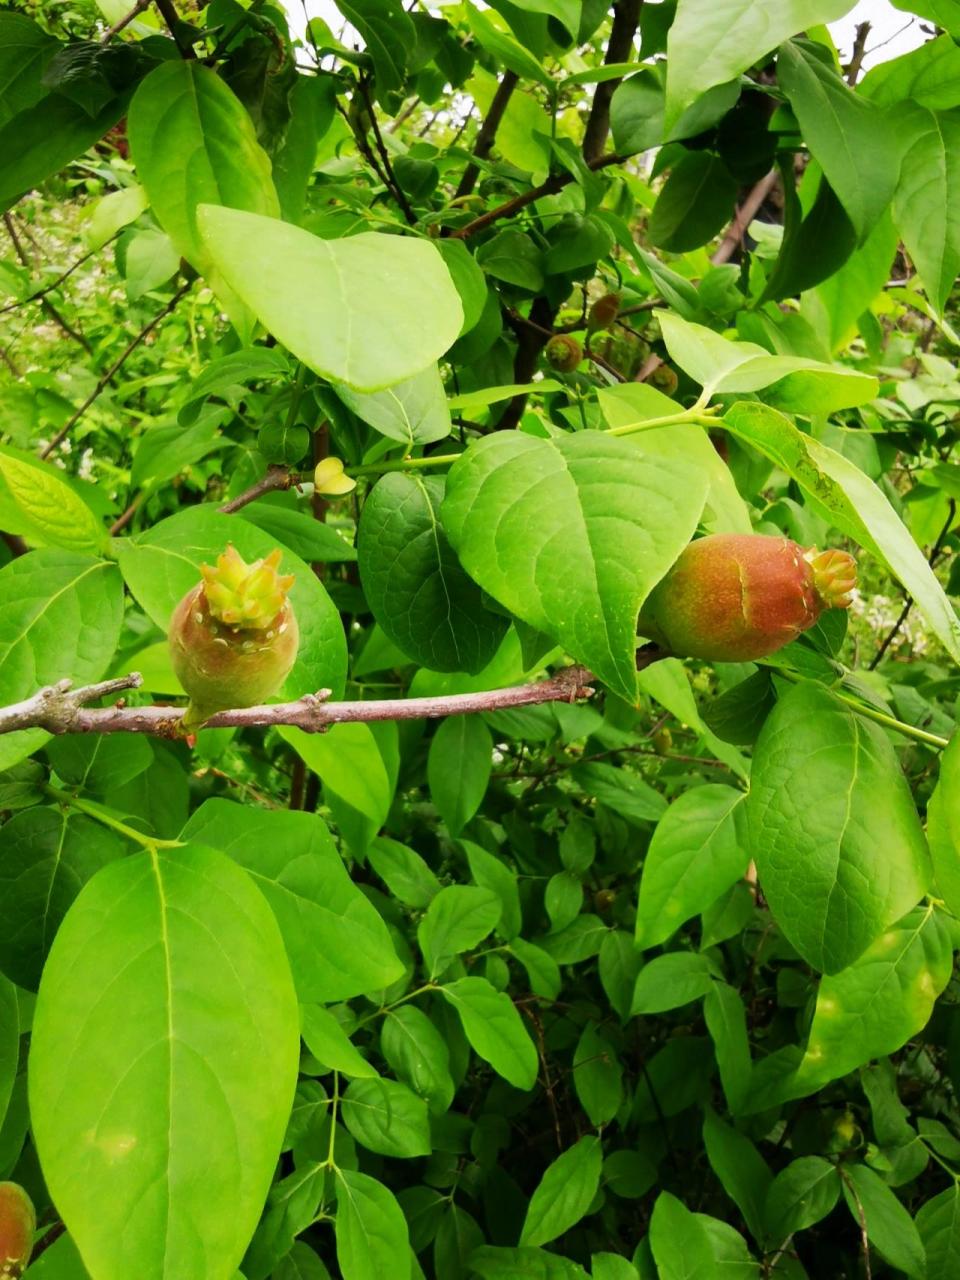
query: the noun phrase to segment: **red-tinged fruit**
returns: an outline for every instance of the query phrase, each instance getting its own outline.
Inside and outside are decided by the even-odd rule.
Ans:
[[[297,622],[287,594],[295,578],[277,573],[282,553],[278,550],[248,565],[230,544],[214,566],[201,565],[202,581],[181,599],[171,621],[169,640],[173,668],[190,701],[181,726],[187,732],[194,730],[219,711],[260,704],[278,692],[295,661],[300,640]]]
[[[856,564],[852,556],[840,550],[804,549],[786,537],[746,534],[714,534],[690,543],[644,604],[638,623],[638,631],[676,656],[735,662],[748,661],[769,655],[789,643],[814,624],[827,608],[848,608],[856,581]]]
[[[18,1184],[11,1182],[0,1182],[0,1279],[5,1280],[17,1280],[24,1272],[31,1256],[36,1222],[34,1207],[28,1195]]]

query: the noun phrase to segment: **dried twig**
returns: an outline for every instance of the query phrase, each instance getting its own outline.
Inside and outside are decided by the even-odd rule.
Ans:
[[[247,727],[291,724],[308,732],[322,732],[334,724],[446,717],[556,701],[571,702],[593,696],[593,675],[581,666],[570,666],[544,681],[474,693],[420,698],[329,702],[330,690],[306,695],[296,701],[223,711],[208,720],[208,727]],[[86,703],[143,684],[139,674],[134,674],[73,690],[68,679],[43,689],[20,703],[0,709],[0,734],[35,727],[54,733],[142,733],[165,737],[179,737],[184,708],[163,706],[91,708]],[[665,655],[653,651],[644,665]]]

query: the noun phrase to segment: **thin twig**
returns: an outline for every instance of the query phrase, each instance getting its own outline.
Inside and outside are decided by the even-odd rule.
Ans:
[[[904,604],[898,617],[887,634],[873,659],[869,665],[868,670],[875,670],[884,657],[905,623],[914,603],[913,595],[907,594]],[[956,517],[956,500],[951,498],[948,502],[948,516],[940,531],[928,557],[928,564],[933,568],[940,557],[943,545]]]
[[[147,323],[131,341],[117,359],[101,377],[91,393],[72,415],[62,428],[55,434],[41,453],[42,458],[48,457],[66,437],[87,410],[101,394],[114,376],[133,352],[143,341],[175,308],[179,302],[191,288],[191,281],[181,286],[162,310]]]
[[[497,131],[519,78],[514,71],[506,70],[499,83],[488,112],[478,133],[473,153],[473,158],[465,167],[455,193],[455,198],[461,198],[468,195],[473,191],[479,172],[479,165],[475,162],[487,159],[493,147]]]
[[[592,696],[594,676],[582,666],[570,666],[544,681],[469,694],[371,701],[328,702],[329,689],[291,702],[227,710],[214,715],[205,723],[210,727],[247,727],[290,724],[309,732],[322,732],[334,724],[430,718],[487,712],[499,709],[557,701],[572,702]],[[141,676],[135,674],[72,691],[68,680],[44,689],[20,703],[0,709],[0,734],[37,726],[53,733],[143,733],[166,737],[180,736],[184,708],[166,706],[89,708],[83,703],[142,683]]]
[[[152,0],[137,0],[134,6],[106,31],[101,38],[101,44],[106,45],[112,37],[116,35],[124,29],[144,11],[148,8]]]
[[[88,354],[92,354],[92,349],[89,342],[82,333],[72,327],[48,298],[44,297],[41,301],[41,307],[68,336],[84,348]],[[3,217],[4,223],[18,258],[23,265],[29,269],[32,265],[31,260],[19,238],[13,218],[9,212],[4,212]]]
[[[568,171],[552,175],[539,185],[486,212],[470,222],[450,233],[450,238],[463,239],[475,234],[501,219],[512,216],[528,205],[547,195],[555,193],[574,180],[574,175]],[[623,162],[624,158],[614,152],[588,161],[586,166],[594,171]]]
[[[866,51],[866,43],[872,24],[868,21],[857,25],[850,63],[847,68],[846,81],[851,87],[855,85],[858,78]]]
[[[775,185],[778,176],[777,171],[773,170],[758,181],[748,194],[742,205],[738,208],[720,245],[711,258],[711,265],[720,265],[727,262],[741,242],[747,229],[766,198]]]
[[[865,1210],[855,1184],[841,1164],[836,1167],[842,1181],[849,1191],[856,1205],[856,1212],[860,1233],[864,1265],[864,1274],[865,1280],[872,1280],[872,1275],[870,1255],[870,1248]]]
[[[389,155],[382,136],[376,114],[376,108],[371,95],[367,77],[362,76],[360,80],[360,90],[366,105],[375,142],[388,187],[409,225],[416,225],[417,217],[405,193],[396,178]]]
[[[29,304],[40,301],[48,294],[59,288],[74,272],[100,250],[90,250],[82,256],[51,282],[26,297],[0,307],[0,314],[11,312]]]
[[[181,20],[172,0],[155,0],[156,6],[162,17],[182,57],[187,60],[196,59],[196,55],[191,45],[182,43],[177,33],[177,27]]]
[[[287,490],[300,479],[297,474],[285,466],[271,465],[263,477],[248,489],[219,508],[220,513],[232,514],[270,492]]]

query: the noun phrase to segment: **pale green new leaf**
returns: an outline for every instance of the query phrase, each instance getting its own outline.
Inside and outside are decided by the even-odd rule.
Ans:
[[[24,534],[32,541],[92,554],[102,551],[108,541],[107,533],[93,512],[51,464],[39,462],[36,458],[9,447],[0,447],[0,510],[4,518],[4,527],[13,532]]]
[[[64,921],[47,961],[35,1009],[29,1065],[31,1122],[46,1184],[90,1271],[101,1280],[231,1280],[261,1213],[277,1160],[297,1081],[298,1019],[294,991],[280,934],[268,907],[246,875],[225,856],[202,846],[186,846],[138,854],[105,867],[82,891]]]
[[[916,542],[883,493],[857,465],[839,453],[800,431],[785,417],[766,405],[743,402],[735,404],[723,417],[724,425],[791,475],[804,490],[813,507],[831,523],[880,558],[907,589],[942,644],[954,659],[960,662],[960,623],[941,585]]]
[[[546,1169],[530,1200],[520,1238],[520,1247],[542,1245],[554,1240],[581,1220],[587,1211],[598,1189],[602,1164],[602,1146],[599,1139],[593,1136],[585,1136],[555,1159]]]
[[[656,827],[644,860],[640,886],[636,926],[637,945],[645,949],[663,942],[684,923],[707,908],[745,872],[749,859],[744,836],[738,826],[744,793],[726,785],[710,784],[682,793],[666,811]]]
[[[498,991],[483,977],[466,977],[440,987],[439,992],[457,1011],[467,1038],[477,1054],[492,1066],[495,1071],[515,1087],[522,1090],[532,1089],[537,1077],[538,1061],[536,1049],[512,1001],[506,993]]]
[[[884,932],[851,966],[821,981],[805,1054],[798,1070],[798,1080],[807,1091],[845,1075],[867,1061],[895,1052],[926,1026],[937,998],[946,987],[952,972],[952,948],[950,931],[940,914],[931,906],[913,911]]]
[[[363,1173],[337,1168],[336,1173],[337,1212],[335,1225],[337,1258],[344,1280],[382,1280],[387,1275],[396,1280],[410,1280],[411,1256],[407,1224],[402,1211],[391,1191],[379,1181]]]
[[[129,106],[128,131],[136,171],[158,220],[178,251],[206,278],[245,340],[254,325],[249,311],[220,272],[216,256],[211,253],[198,228],[198,210],[201,205],[224,205],[278,218],[280,206],[272,180],[270,159],[257,140],[254,124],[243,105],[222,78],[200,61],[175,59],[162,62],[141,82]],[[252,272],[258,269],[250,254],[258,242],[248,244],[248,267]]]
[[[912,908],[927,890],[930,877],[929,858],[913,800],[890,741],[879,727],[859,717],[819,683],[803,682],[784,695],[766,721],[755,748],[750,793],[746,803],[748,840],[770,908],[785,936],[810,965],[833,975],[854,962],[886,929]]]
[[[199,225],[206,248],[222,275],[274,336],[318,374],[359,391],[372,392],[398,384],[432,365],[458,337],[463,315],[461,301],[442,257],[428,240],[367,232],[338,240],[324,240],[288,223],[208,204],[200,210]]]
[[[357,1142],[368,1149],[382,1155],[405,1158],[429,1155],[431,1151],[430,1128],[426,1103],[404,1084],[386,1079],[354,1079],[341,1099],[341,1114],[345,1125]]]
[[[716,1270],[713,1253],[706,1231],[696,1216],[678,1199],[667,1191],[661,1191],[655,1202],[649,1228],[649,1240],[660,1280],[716,1280]]]
[[[446,437],[451,432],[451,419],[443,384],[436,364],[411,377],[379,391],[365,393],[352,390],[347,386],[338,386],[334,388],[340,399],[359,417],[383,435],[404,444],[409,451],[417,444],[427,444]]]
[[[465,568],[486,591],[520,618],[557,641],[615,691],[633,703],[637,698],[636,618],[644,599],[692,536],[703,507],[709,480],[696,466],[682,460],[644,453],[642,443],[615,439],[596,431],[585,431],[544,441],[518,432],[497,433],[471,445],[451,470],[441,514],[444,526]]]
[[[852,7],[852,0],[768,0],[760,7],[752,0],[679,0],[676,15],[669,32],[668,45],[665,123],[668,132],[685,107],[708,89],[738,76],[764,55],[770,53],[785,40],[813,25],[830,22],[840,17]]]

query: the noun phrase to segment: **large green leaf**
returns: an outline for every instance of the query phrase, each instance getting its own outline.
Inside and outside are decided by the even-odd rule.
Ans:
[[[896,109],[896,124],[903,147],[900,175],[893,206],[895,222],[932,305],[938,314],[942,312],[960,269],[960,207],[956,198],[960,183],[960,109],[938,113],[913,103],[903,103]]]
[[[416,445],[434,442],[449,435],[451,430],[451,418],[442,381],[436,365],[432,365],[410,378],[379,391],[367,393],[354,391],[344,385],[335,388],[340,399],[359,417],[387,437],[402,442],[409,451]]]
[[[107,533],[93,512],[70,485],[64,481],[54,466],[40,462],[33,456],[8,447],[0,447],[0,507],[6,530],[24,534],[32,541],[80,552],[95,553],[102,551],[108,541]]]
[[[85,883],[104,866],[125,854],[125,842],[114,832],[86,816],[67,810],[43,806],[26,809],[14,815],[6,825],[0,848],[0,969],[21,987],[36,991],[46,957],[56,932],[69,907]]]
[[[566,1150],[548,1166],[531,1197],[520,1238],[521,1246],[535,1246],[550,1242],[578,1223],[587,1212],[598,1190],[603,1156],[600,1140],[594,1136],[585,1136]]]
[[[18,701],[66,676],[81,684],[101,678],[114,657],[119,640],[123,614],[122,582],[114,565],[72,552],[49,548],[18,557],[0,569],[0,598],[5,602],[0,614],[0,706]],[[7,768],[37,749],[49,736],[42,730],[24,730],[0,736],[0,768]]]
[[[864,1063],[899,1050],[928,1023],[935,1002],[952,975],[952,949],[950,932],[940,914],[931,907],[915,910],[889,928],[851,966],[821,981],[806,1051],[796,1076],[806,1093],[844,1075]]]
[[[6,209],[19,197],[68,165],[85,151],[115,124],[123,114],[124,102],[121,98],[112,99],[92,117],[76,102],[59,94],[51,93],[12,116],[0,128],[0,210]]]
[[[478,1055],[491,1065],[496,1072],[518,1089],[531,1090],[536,1082],[538,1067],[537,1051],[508,994],[496,990],[485,978],[466,977],[439,987],[439,992],[457,1011],[467,1038]]]
[[[465,568],[487,592],[525,621],[561,643],[573,657],[587,664],[609,687],[632,702],[637,699],[636,620],[642,602],[693,535],[709,484],[706,476],[684,460],[644,454],[643,446],[590,431],[581,432],[544,441],[518,433],[499,433],[472,444],[451,470],[441,513],[445,527]]]
[[[343,1280],[382,1280],[386,1276],[400,1280],[410,1280],[411,1258],[407,1224],[402,1211],[392,1192],[380,1182],[366,1174],[338,1168],[336,1172],[337,1211],[335,1224],[337,1257]]]
[[[665,122],[669,130],[685,108],[708,89],[737,77],[759,59],[787,39],[810,26],[835,20],[852,7],[852,0],[765,0],[761,14],[753,0],[678,0],[675,18],[669,32]]]
[[[649,1228],[649,1240],[660,1280],[715,1280],[716,1272],[714,1257],[706,1231],[696,1216],[678,1199],[667,1191],[661,1191],[654,1205]]]
[[[378,97],[397,92],[403,85],[408,56],[416,44],[416,31],[400,0],[337,0],[337,8],[361,35],[373,63]]]
[[[439,509],[445,487],[442,480],[397,472],[383,476],[364,502],[358,533],[359,568],[367,602],[386,635],[412,660],[435,671],[466,671],[473,674],[483,669],[493,656],[509,624],[507,618],[486,608],[479,587],[464,572],[439,521]]]
[[[719,84],[698,95],[672,126],[667,136],[664,127],[665,91],[660,71],[664,64],[660,64],[656,69],[646,66],[623,81],[614,92],[610,112],[613,140],[619,155],[630,155],[647,150],[665,141],[673,141],[691,137],[703,132],[718,122],[736,102],[741,90],[737,79]]]
[[[883,215],[865,243],[853,252],[841,268],[815,287],[804,294],[801,301],[801,314],[813,324],[829,350],[835,352],[843,349],[855,334],[858,320],[880,294],[890,275],[891,265],[897,252],[898,236],[889,212]]]
[[[275,540],[252,523],[219,513],[212,505],[186,507],[136,537],[116,540],[114,546],[124,579],[143,609],[164,632],[179,600],[198,583],[201,563],[214,563],[230,542],[248,560],[267,555],[277,545]],[[285,684],[283,695],[294,698],[326,688],[331,689],[335,697],[342,694],[346,675],[346,644],[339,614],[314,572],[289,550],[284,550],[282,568],[296,577],[290,595],[300,630],[300,643],[297,658]]]
[[[782,409],[807,415],[824,414],[865,403],[877,396],[878,384],[874,377],[841,365],[832,365],[798,356],[772,355],[757,344],[729,340],[703,326],[685,320],[671,312],[659,311],[658,315],[665,343],[672,359],[702,387],[705,396],[726,393],[765,391],[765,399]]]
[[[875,724],[859,717],[818,683],[804,681],[782,697],[767,720],[756,744],[746,815],[749,843],[770,908],[788,940],[814,968],[833,975],[854,962],[889,926],[910,910],[927,890],[930,877],[928,854],[913,800],[888,737]]]
[[[385,1015],[381,1030],[381,1050],[390,1067],[405,1083],[425,1100],[431,1113],[441,1115],[448,1109],[454,1097],[455,1087],[450,1070],[450,1053],[446,1042],[434,1024],[422,1011],[410,1003],[391,1010]]]
[[[960,737],[954,735],[940,757],[939,779],[927,806],[927,833],[937,893],[955,915],[960,909]]]
[[[403,966],[396,955],[387,930],[378,912],[351,880],[322,819],[297,812],[265,810],[215,798],[205,802],[190,818],[182,836],[218,849],[229,855],[251,874],[274,911],[288,953],[299,997],[305,1002],[340,1000],[386,987],[401,975]]]
[[[412,377],[434,363],[458,337],[463,318],[461,301],[442,257],[431,243],[417,238],[365,233],[339,240],[323,240],[290,224],[209,204],[200,211],[199,226],[207,249],[222,275],[272,334],[318,374],[360,391],[378,391]]]
[[[954,659],[960,662],[960,623],[943,588],[919,547],[883,492],[856,464],[822,443],[800,432],[788,419],[766,405],[744,402],[735,404],[723,417],[723,424],[791,475],[806,493],[808,500],[831,524],[883,560],[908,591],[942,644]]]
[[[296,1084],[299,1040],[296,1000],[280,934],[265,902],[244,873],[222,854],[197,846],[182,846],[171,850],[144,852],[105,867],[82,891],[62,924],[47,962],[35,1010],[29,1061],[32,1126],[46,1184],[89,1269],[100,1280],[174,1280],[231,1280],[259,1217],[277,1160]]]
[[[894,59],[882,62],[871,68],[859,87],[859,93],[880,106],[887,107],[910,101],[933,111],[948,110],[960,106],[960,49],[949,35],[943,34]],[[956,12],[960,19],[960,4]]]
[[[36,23],[23,14],[15,12],[0,13],[0,125],[19,112],[32,106],[44,96],[45,90],[42,81],[43,68],[60,46],[57,41]]]
[[[20,1042],[20,1023],[19,1002],[15,986],[9,979],[0,976],[0,1126],[2,1126],[11,1098],[18,1070]]]
[[[683,924],[715,902],[745,871],[749,858],[744,837],[738,825],[742,811],[743,793],[729,786],[710,784],[682,793],[659,821],[643,862],[636,925],[637,944],[646,949],[664,941]]]
[[[257,141],[255,127],[246,109],[220,76],[200,62],[177,59],[163,62],[141,83],[129,107],[128,127],[132,156],[156,217],[180,254],[206,277],[241,334],[248,339],[253,320],[238,296],[219,272],[217,261],[198,230],[198,208],[201,204],[224,205],[264,215],[279,216],[279,201],[272,181],[270,159]]]
[[[769,1186],[764,1203],[764,1234],[775,1249],[783,1246],[791,1234],[816,1224],[832,1211],[840,1196],[840,1181],[836,1166],[821,1157],[809,1156],[794,1160],[777,1174]]]
[[[705,245],[730,219],[739,187],[721,158],[707,151],[692,151],[685,154],[671,172],[656,201],[648,228],[649,242],[672,253],[682,253]]]
[[[870,101],[852,91],[838,73],[826,48],[804,41],[790,41],[781,46],[777,63],[778,79],[798,119],[805,140],[844,207],[862,243],[890,203],[898,176],[899,155],[891,130],[881,110]]]

